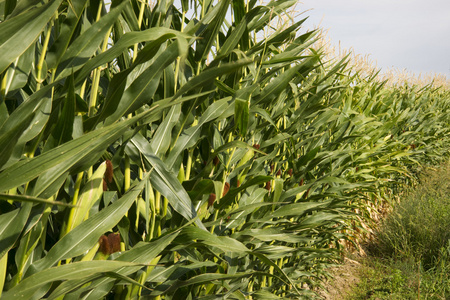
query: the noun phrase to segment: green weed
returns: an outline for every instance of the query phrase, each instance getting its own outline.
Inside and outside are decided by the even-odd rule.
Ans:
[[[450,198],[448,193],[450,170],[448,164],[437,170],[428,169],[421,174],[418,185],[408,193],[386,218],[382,223],[376,235],[375,242],[369,246],[369,256],[363,260],[360,283],[350,295],[348,299],[450,299]]]
[[[441,249],[446,247],[450,239],[450,194],[448,193],[450,186],[450,176],[449,167],[445,166],[437,171],[427,170],[419,177],[419,182],[415,188],[408,193],[400,203],[394,205],[392,213],[388,216],[382,224],[377,234],[378,243],[373,249],[383,256],[393,256],[402,259],[407,259],[413,257],[422,263],[424,268],[427,270],[431,268],[440,260]]]

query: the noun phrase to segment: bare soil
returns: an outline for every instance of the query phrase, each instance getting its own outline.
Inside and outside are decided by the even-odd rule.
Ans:
[[[345,257],[343,264],[337,266],[331,269],[330,272],[333,277],[325,285],[327,292],[321,291],[319,294],[320,297],[325,300],[338,300],[347,299],[348,295],[360,281],[359,275],[360,271],[363,267],[358,261]]]

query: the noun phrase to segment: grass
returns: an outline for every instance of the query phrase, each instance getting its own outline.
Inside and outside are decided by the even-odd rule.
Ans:
[[[363,259],[359,273],[360,280],[356,287],[351,291],[345,299],[399,299],[449,299],[450,293],[450,272],[449,261],[429,270],[424,270],[420,263],[413,260],[385,259],[374,256],[370,256]]]
[[[360,272],[360,282],[346,299],[450,299],[450,171],[450,164],[446,163],[443,167],[437,169],[427,168],[421,172],[417,186],[406,194],[402,201],[394,206],[392,212],[385,218],[380,226],[375,239],[368,247],[369,255],[362,260]]]

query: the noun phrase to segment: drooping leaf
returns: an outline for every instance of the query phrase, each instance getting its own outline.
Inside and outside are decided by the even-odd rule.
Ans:
[[[34,294],[41,287],[48,283],[64,280],[76,280],[91,275],[96,275],[99,277],[103,277],[104,272],[112,272],[122,267],[136,265],[133,263],[118,261],[110,261],[105,260],[101,261],[97,261],[77,262],[60,266],[45,269],[28,277],[23,280],[16,286],[3,294],[3,297],[13,299],[32,299]],[[40,298],[42,295],[38,295]]]
[[[20,195],[6,194],[0,193],[0,200],[6,200],[22,202],[27,202],[53,205],[57,205],[71,207],[74,205],[70,204],[58,201],[53,201],[46,199],[28,196],[26,195]]]
[[[21,88],[22,88],[26,85],[33,65],[33,61],[35,53],[35,48],[33,43],[20,57],[16,58],[7,71],[6,76],[6,81],[5,94],[8,94],[8,92],[16,91]]]
[[[151,115],[154,112],[151,110],[139,115],[125,121],[116,123],[88,133],[77,139],[73,140],[31,159],[20,161],[3,170],[0,174],[0,191],[5,191],[26,183],[36,178],[45,174],[45,178],[41,178],[34,190],[34,195],[38,196],[59,177],[66,172],[76,172],[82,170],[96,162],[103,152],[106,147],[116,140],[126,131],[128,126]],[[52,193],[48,192],[51,197]],[[52,170],[52,172],[47,171]]]
[[[115,260],[140,264],[144,264],[152,261],[176,238],[180,231],[176,231],[157,239],[153,240],[149,243],[140,242],[131,249],[120,254]],[[82,278],[81,280],[63,283],[56,289],[52,293],[49,299],[54,299],[59,296],[67,293],[85,282]],[[94,290],[97,296],[103,292],[99,289],[110,282],[115,281],[111,278],[99,278],[92,282],[93,283],[84,289],[89,290]],[[116,274],[125,276],[133,273],[142,268],[140,265],[135,266],[126,266],[118,268],[115,272]],[[108,290],[103,293],[107,294]]]
[[[151,148],[152,152],[159,156],[164,155],[170,146],[171,140],[171,132],[174,126],[179,122],[179,118],[181,111],[181,105],[173,106],[166,116],[163,122],[159,125],[158,129],[152,139],[151,144]]]
[[[134,184],[121,198],[77,226],[58,241],[48,252],[46,256],[32,265],[26,275],[30,275],[40,271],[51,267],[61,260],[75,257],[81,255],[94,246],[98,241],[100,236],[115,226],[122,218],[144,188],[145,182],[148,178],[148,173],[143,180]]]
[[[148,165],[148,169],[151,170],[152,175],[150,178],[153,188],[157,190],[169,200],[169,202],[174,209],[188,220],[195,219],[197,216],[196,211],[187,193],[177,178],[175,174],[171,172],[163,162],[151,152],[150,145],[142,136],[138,134],[130,141],[139,151],[143,156]],[[195,222],[200,228],[205,229],[204,226],[198,218]]]

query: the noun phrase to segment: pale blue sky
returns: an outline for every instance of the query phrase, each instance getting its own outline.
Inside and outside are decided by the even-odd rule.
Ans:
[[[339,40],[343,48],[353,48],[355,52],[364,55],[368,54],[371,59],[376,61],[379,68],[390,68],[405,69],[416,74],[429,72],[445,74],[450,79],[450,0],[320,0],[302,0],[296,8],[302,11],[313,9],[304,13],[300,17],[311,16],[305,23],[305,28],[313,28],[318,25],[323,28],[329,29],[328,34],[334,44],[338,46]]]
[[[450,80],[450,0],[299,0],[296,9],[303,13],[296,18],[310,17],[304,24],[304,30],[312,29],[319,25],[323,28],[328,30],[328,35],[335,47],[340,43],[343,48],[353,48],[356,53],[364,56],[368,55],[372,61],[376,61],[378,68],[385,70],[392,68],[403,70],[416,74],[439,73],[446,75]],[[181,7],[180,0],[174,0],[175,7]]]

